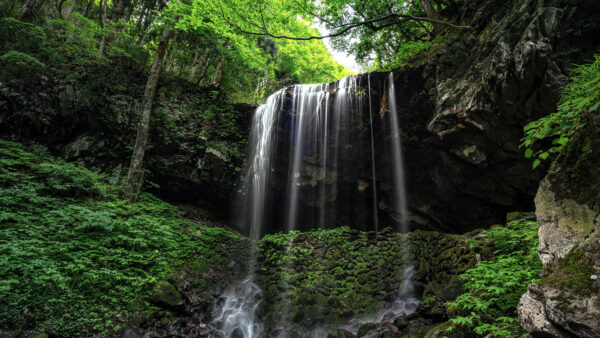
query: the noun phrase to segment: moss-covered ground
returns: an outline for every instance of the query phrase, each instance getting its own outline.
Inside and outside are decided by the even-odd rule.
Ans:
[[[0,329],[29,333],[38,331],[57,336],[88,335],[94,334],[114,335],[128,322],[172,317],[171,310],[159,307],[150,301],[153,287],[168,280],[176,285],[183,274],[197,276],[191,283],[206,290],[218,288],[226,283],[226,266],[236,260],[242,266],[249,241],[229,231],[203,226],[178,217],[180,211],[148,194],[142,194],[137,203],[129,204],[119,196],[121,189],[118,179],[51,157],[41,149],[28,150],[16,143],[0,140]]]

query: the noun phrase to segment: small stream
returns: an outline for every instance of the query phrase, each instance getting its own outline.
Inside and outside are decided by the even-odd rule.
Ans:
[[[254,275],[251,275],[224,293],[225,301],[219,312],[215,317],[215,323],[219,330],[215,333],[214,337],[242,338],[259,337],[263,334],[263,327],[256,315],[257,310],[262,300],[262,290],[255,282]]]

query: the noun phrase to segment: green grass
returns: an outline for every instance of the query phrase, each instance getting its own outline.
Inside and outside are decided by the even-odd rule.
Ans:
[[[129,204],[119,197],[121,187],[118,180],[82,167],[53,158],[43,151],[28,151],[16,143],[0,140],[0,329],[13,329],[18,327],[66,336],[89,333],[112,334],[133,317],[159,311],[147,301],[153,285],[171,273],[179,266],[203,255],[212,254],[225,240],[244,241],[241,237],[222,229],[198,225],[178,217],[179,210],[149,194],[143,194],[137,203]]]

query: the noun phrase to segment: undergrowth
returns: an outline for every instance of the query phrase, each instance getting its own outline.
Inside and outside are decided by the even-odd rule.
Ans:
[[[596,54],[594,62],[576,67],[573,71],[569,83],[562,89],[561,98],[556,112],[532,122],[524,127],[525,135],[520,146],[525,148],[525,157],[534,159],[533,168],[537,167],[542,161],[548,159],[550,155],[559,153],[572,138],[576,131],[583,127],[586,116],[590,114],[598,114],[600,110],[600,54]],[[535,149],[533,145],[538,145],[543,140],[551,141],[552,146]]]
[[[528,284],[536,280],[541,272],[542,265],[537,255],[538,241],[536,221],[512,221],[505,227],[495,227],[488,230],[486,237],[496,249],[493,259],[479,262],[474,268],[469,269],[458,277],[465,282],[466,292],[458,297],[455,301],[447,303],[451,326],[447,329],[450,333],[460,328],[468,330],[480,336],[490,334],[495,337],[517,337],[526,334],[518,324],[517,305],[522,294],[526,292]]]
[[[131,317],[161,311],[147,301],[153,285],[168,275],[178,266],[215,249],[224,239],[243,240],[236,235],[223,229],[201,226],[179,218],[177,208],[144,193],[136,204],[129,204],[118,196],[121,186],[111,181],[111,177],[53,158],[42,150],[32,152],[17,143],[0,140],[0,329],[20,329],[46,332],[58,336],[92,333],[113,336]]]

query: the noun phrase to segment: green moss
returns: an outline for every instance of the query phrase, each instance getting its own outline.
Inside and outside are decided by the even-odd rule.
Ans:
[[[176,289],[173,285],[168,282],[164,281],[159,281],[154,287],[150,299],[156,304],[168,307],[169,308],[174,308],[182,304],[182,298],[180,293]]]
[[[594,283],[590,276],[597,273],[594,267],[592,260],[587,256],[583,250],[575,249],[568,253],[564,258],[559,260],[557,264],[547,276],[540,281],[540,284],[551,286],[558,289],[567,291],[576,295],[585,296],[596,294],[600,291]]]

